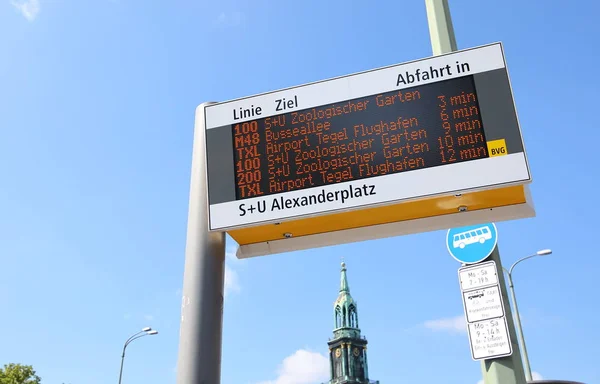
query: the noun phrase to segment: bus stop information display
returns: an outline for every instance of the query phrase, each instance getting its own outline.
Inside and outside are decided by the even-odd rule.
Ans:
[[[206,131],[210,214],[210,229],[215,230],[389,202],[526,181],[530,179],[501,45],[495,44],[488,46],[233,101],[205,106],[202,112]]]
[[[234,160],[236,167],[236,197],[239,199],[331,184],[456,162],[488,157],[487,149],[472,76],[356,99],[343,103],[335,103],[234,125]]]

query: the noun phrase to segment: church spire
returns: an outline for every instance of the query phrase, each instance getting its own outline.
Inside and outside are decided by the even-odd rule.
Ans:
[[[345,292],[350,295],[349,283],[348,285],[346,270],[346,265],[343,261],[341,264],[341,275],[340,294],[341,292]]]
[[[367,340],[361,334],[358,321],[358,317],[357,304],[351,296],[347,275],[346,265],[343,261],[341,264],[340,287],[338,296],[334,303],[334,337],[328,341],[330,353],[330,368],[331,378],[328,384],[377,384],[378,381],[369,381],[367,357]]]
[[[358,323],[357,304],[351,296],[347,277],[346,264],[342,262],[341,267],[340,288],[338,297],[334,304],[335,329],[353,329],[359,333]]]

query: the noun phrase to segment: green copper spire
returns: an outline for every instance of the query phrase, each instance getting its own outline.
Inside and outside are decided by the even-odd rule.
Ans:
[[[334,305],[335,329],[341,329],[352,330],[359,333],[357,308],[357,304],[351,296],[346,271],[346,264],[342,261],[341,268],[340,288],[339,293]]]
[[[341,268],[341,277],[340,292],[346,292],[349,296],[350,292],[349,285],[347,280],[346,267],[345,263],[343,262],[342,261]]]
[[[326,384],[377,384],[380,382],[369,380],[367,356],[367,342],[366,338],[362,336],[358,321],[358,313],[357,304],[351,296],[347,275],[346,264],[342,261],[341,266],[340,287],[338,296],[334,303],[334,323],[333,338],[328,341],[330,353],[330,381]]]

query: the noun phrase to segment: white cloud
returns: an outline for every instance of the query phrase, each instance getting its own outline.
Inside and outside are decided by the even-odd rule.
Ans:
[[[29,21],[34,21],[40,11],[40,5],[39,0],[11,0],[11,4]]]
[[[236,254],[239,247],[236,243],[232,244],[228,242],[226,246],[226,261],[233,262],[238,262],[241,260],[237,258]]]
[[[215,25],[219,26],[230,27],[234,27],[239,25],[243,23],[244,19],[244,14],[240,12],[230,12],[232,13],[221,12],[215,20]]]
[[[464,315],[460,315],[455,317],[449,318],[445,318],[425,321],[423,325],[427,328],[436,331],[448,331],[454,333],[466,333],[466,321]]]
[[[239,261],[236,256],[237,248],[238,248],[237,244],[228,241],[226,245],[225,264],[224,289],[225,297],[232,293],[239,293],[241,290],[241,286],[238,272],[232,267],[233,265],[240,266],[238,263]]]
[[[532,372],[532,379],[535,380],[543,380],[543,379],[542,375],[537,372]],[[483,379],[477,382],[477,384],[485,384]]]
[[[224,293],[226,297],[229,293],[234,293],[240,292],[241,288],[239,281],[239,277],[238,273],[226,264],[225,266],[224,283]]]
[[[304,349],[300,349],[293,354],[285,358],[278,370],[278,377],[274,380],[262,382],[258,384],[316,384],[324,382],[328,380],[330,375],[329,360],[326,356],[316,352],[312,352]]]

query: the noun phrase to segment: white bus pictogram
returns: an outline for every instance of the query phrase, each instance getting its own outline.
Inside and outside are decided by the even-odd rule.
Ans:
[[[479,242],[479,243],[483,244],[486,240],[490,240],[492,237],[491,232],[487,226],[486,226],[455,234],[453,238],[453,248],[459,248],[463,249],[465,246]]]

